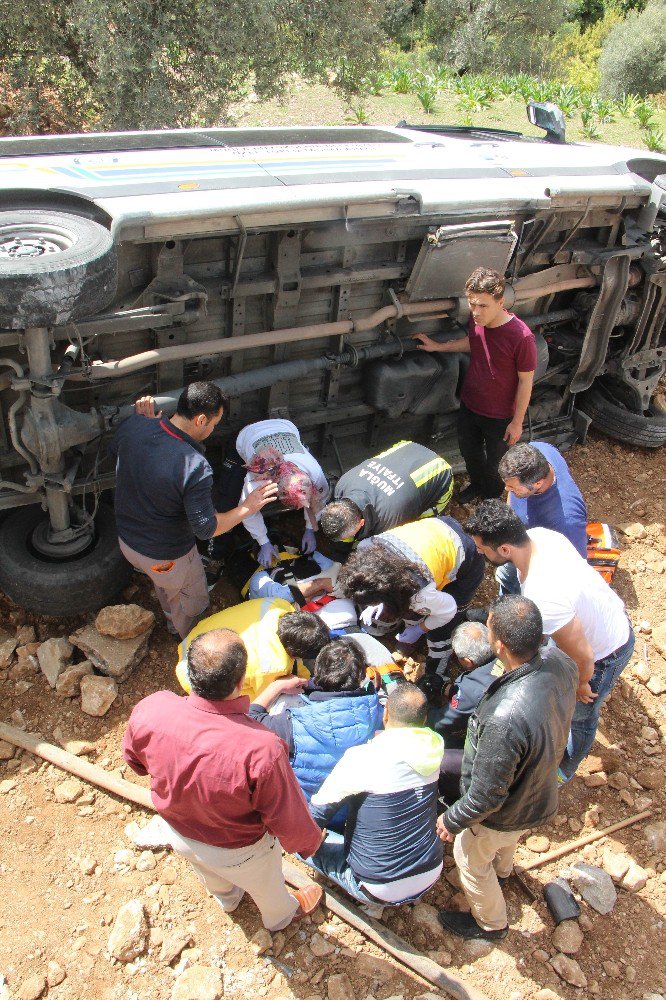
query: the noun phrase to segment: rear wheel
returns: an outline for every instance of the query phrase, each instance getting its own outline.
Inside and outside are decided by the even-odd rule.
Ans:
[[[35,505],[19,509],[7,516],[0,526],[0,588],[18,605],[32,611],[49,616],[67,617],[98,609],[109,602],[128,583],[132,568],[119,551],[114,514],[109,506],[101,504],[95,519],[95,531],[89,547],[81,553],[64,560],[43,556],[32,540],[41,533],[48,522],[48,515]]]
[[[106,228],[90,219],[63,212],[36,210],[19,210],[15,212],[0,212],[0,326],[15,329],[63,325],[97,313],[109,305],[115,297],[117,282],[117,259],[112,236]]]
[[[592,388],[577,397],[577,407],[592,418],[592,425],[599,430],[611,437],[625,443],[647,448],[656,448],[666,444],[666,412],[652,404],[646,414],[637,413],[609,398],[609,391],[602,386],[595,384]]]

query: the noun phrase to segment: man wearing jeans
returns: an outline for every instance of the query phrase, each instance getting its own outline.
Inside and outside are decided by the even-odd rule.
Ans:
[[[405,682],[397,685],[389,694],[384,715],[385,731],[378,733],[369,743],[349,748],[311,799],[311,814],[323,828],[345,802],[349,805],[344,838],[330,832],[319,849],[306,862],[340,885],[355,899],[365,904],[372,916],[380,917],[384,905],[396,905],[417,900],[436,882],[442,871],[443,849],[435,831],[438,780],[444,744],[440,736],[426,728],[427,702],[423,693],[413,684]]]
[[[255,901],[267,930],[278,931],[317,907],[323,891],[313,884],[293,893],[287,891],[282,870],[282,847],[289,852],[314,853],[324,837],[310,816],[307,805],[290,765],[286,743],[248,716],[249,698],[240,696],[248,658],[242,639],[229,629],[219,629],[195,638],[188,648],[188,670],[193,693],[184,699],[168,691],[158,691],[139,702],[132,712],[123,741],[124,760],[140,775],[150,774],[153,804],[170,828],[172,847],[184,855],[225,912],[235,911],[245,892]]]
[[[121,551],[128,561],[151,580],[171,632],[184,638],[209,605],[208,589],[204,568],[196,546],[196,539],[208,539],[230,530],[243,519],[257,512],[277,496],[277,485],[265,483],[247,496],[241,505],[224,513],[217,513],[212,500],[213,472],[201,448],[221,419],[227,402],[218,386],[211,382],[194,382],[184,389],[178,401],[176,413],[171,420],[155,412],[154,399],[149,396],[141,397],[135,405],[136,412],[121,424],[109,447],[109,453],[116,461],[115,513]]]
[[[479,938],[489,940],[504,939],[508,930],[507,910],[499,882],[511,874],[515,849],[522,832],[547,822],[558,812],[557,771],[575,704],[577,673],[574,662],[556,647],[541,648],[542,620],[536,604],[522,596],[501,597],[492,605],[488,621],[489,641],[504,669],[504,674],[493,681],[474,712],[468,726],[461,776],[461,798],[438,819],[437,829],[443,841],[454,841],[454,855],[471,914],[440,909],[439,920],[447,930],[466,939]]]
[[[500,566],[510,562],[516,567],[522,594],[535,602],[542,615],[544,632],[576,662],[579,671],[578,700],[566,749],[560,767],[559,780],[568,781],[593,745],[602,706],[631,657],[634,646],[634,633],[621,599],[562,534],[543,528],[527,529],[518,516],[505,504],[498,500],[488,500],[480,505],[465,526],[479,550],[492,565]]]
[[[498,474],[498,462],[506,450],[520,439],[532,389],[537,360],[536,342],[533,333],[523,321],[504,308],[505,279],[498,272],[480,266],[471,274],[465,286],[470,312],[467,336],[443,342],[434,340],[425,334],[416,334],[421,349],[430,352],[461,352],[470,354],[470,362],[461,391],[458,424],[458,443],[471,482],[459,495],[460,502],[465,503],[479,497],[499,497],[504,489]]]

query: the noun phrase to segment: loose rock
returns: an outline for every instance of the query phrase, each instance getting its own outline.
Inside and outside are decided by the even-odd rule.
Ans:
[[[610,913],[614,908],[617,898],[617,894],[610,875],[598,867],[581,862],[577,862],[572,867],[572,877],[576,887],[586,901],[598,912],[604,914]]]
[[[644,525],[638,522],[625,523],[617,524],[618,530],[627,537],[633,540],[639,540],[647,537],[647,531]]]
[[[20,1000],[38,1000],[44,993],[47,987],[47,981],[45,977],[39,974],[28,977],[22,984],[18,993]]]
[[[616,771],[608,776],[608,784],[613,788],[618,790],[629,788],[629,779],[626,773],[620,771]]]
[[[647,682],[646,686],[649,691],[656,696],[659,696],[666,693],[666,682],[654,674]]]
[[[119,639],[132,639],[142,635],[154,626],[155,618],[153,612],[135,604],[107,606],[98,613],[95,620],[95,627],[100,634]]]
[[[650,790],[657,790],[663,787],[666,778],[663,769],[651,768],[646,768],[636,772],[636,779],[643,788]]]
[[[172,1000],[220,1000],[224,994],[224,987],[222,974],[219,969],[211,966],[193,965],[182,973],[175,982],[172,992]]]
[[[192,940],[191,935],[185,934],[177,930],[173,930],[166,933],[161,945],[160,956],[160,961],[169,965],[180,955],[182,951],[190,945]]]
[[[264,928],[260,928],[252,937],[250,943],[253,951],[258,955],[262,955],[272,947],[272,938],[270,932]]]
[[[661,821],[649,824],[644,828],[643,833],[645,839],[651,852],[661,855],[666,855],[666,821]]]
[[[645,685],[650,680],[652,673],[648,665],[644,661],[640,660],[633,666],[632,670],[633,676]]]
[[[66,977],[66,971],[54,960],[48,962],[47,973],[47,982],[49,987],[54,987],[63,982]]]
[[[619,964],[611,960],[607,960],[602,962],[602,967],[606,973],[610,978],[618,978],[620,974],[620,968]]]
[[[608,784],[608,778],[605,772],[601,771],[602,772],[596,772],[585,776],[583,780],[586,787],[590,788],[601,787]]]
[[[111,677],[101,677],[94,675],[86,675],[81,678],[81,708],[84,713],[96,717],[104,716],[118,696],[118,686]]]
[[[627,872],[631,864],[631,859],[625,855],[616,853],[611,848],[606,848],[603,853],[603,860],[602,862],[604,870],[610,875],[614,882],[620,882]]]
[[[434,906],[426,903],[417,903],[414,907],[412,913],[412,920],[415,928],[424,930],[429,939],[436,937],[442,936],[444,932],[437,915],[438,911]]]
[[[394,977],[396,971],[393,965],[386,960],[366,953],[362,953],[357,957],[355,965],[355,971],[361,976],[370,979],[385,982]]]
[[[83,794],[84,788],[81,782],[75,779],[67,779],[57,785],[54,792],[55,801],[61,804],[76,802],[79,797]]]
[[[584,939],[583,933],[575,920],[565,920],[560,923],[555,930],[552,936],[552,942],[554,947],[560,952],[567,954],[574,954],[579,951]]]
[[[536,853],[544,853],[548,851],[550,847],[550,842],[548,838],[544,836],[534,835],[527,838],[526,843],[528,849]]]
[[[549,988],[543,988],[534,993],[534,1000],[561,1000],[561,997]]]
[[[48,639],[40,645],[37,651],[37,656],[40,668],[44,674],[51,688],[55,688],[57,679],[65,669],[71,657],[73,650],[72,644],[64,637]]]
[[[3,740],[0,740],[0,761],[6,761],[12,759],[16,751],[16,749],[13,744],[11,744]]]
[[[652,641],[659,652],[666,657],[666,621],[659,624],[652,632]]]
[[[80,691],[80,686],[82,677],[93,672],[92,664],[87,659],[79,663],[68,667],[57,677],[55,688],[56,692],[59,696],[68,698],[77,696]]]
[[[318,933],[314,933],[309,943],[310,949],[316,957],[324,957],[334,952],[336,946],[329,940],[328,940]]]
[[[6,633],[0,633],[0,670],[4,670],[10,666],[16,649],[19,644],[17,638]]]
[[[550,963],[559,976],[566,982],[578,988],[583,988],[587,986],[587,980],[580,966],[576,960],[572,959],[561,953],[558,953],[552,958]]]
[[[114,678],[121,682],[126,679],[134,668],[145,657],[148,647],[149,632],[131,639],[117,639],[100,634],[91,624],[74,632],[69,638],[75,644],[101,673]]]
[[[352,984],[349,978],[346,974],[336,974],[329,977],[327,984],[328,992],[328,1000],[357,1000]]]
[[[623,888],[630,892],[637,892],[647,884],[648,878],[647,872],[639,865],[632,863],[627,872],[622,880],[621,884]]]
[[[130,962],[145,952],[148,944],[149,928],[143,903],[138,899],[133,899],[119,908],[107,945],[109,953],[118,960],[124,962]]]

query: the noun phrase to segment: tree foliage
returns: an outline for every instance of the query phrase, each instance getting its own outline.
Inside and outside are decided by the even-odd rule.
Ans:
[[[534,70],[541,67],[546,47],[545,43],[555,32],[565,15],[568,0],[427,0],[424,15],[425,36],[459,72],[486,70]]]
[[[599,63],[602,94],[618,99],[624,92],[642,95],[653,94],[666,90],[666,0],[653,0],[642,12],[631,14],[611,32],[604,46]]]
[[[617,25],[623,22],[619,12],[609,8],[604,17],[591,23],[586,27],[582,27],[580,22],[568,22],[563,25],[557,35],[552,48],[553,61],[562,77],[579,89],[590,91],[598,91],[600,78],[598,64],[604,44],[610,33]]]
[[[69,0],[0,0],[0,114],[5,118],[5,129],[22,132],[87,127],[126,129],[219,123],[231,103],[253,89],[259,98],[277,95],[294,72],[314,80],[333,75],[344,92],[354,92],[361,78],[372,68],[384,37],[381,25],[387,0],[195,0]]]

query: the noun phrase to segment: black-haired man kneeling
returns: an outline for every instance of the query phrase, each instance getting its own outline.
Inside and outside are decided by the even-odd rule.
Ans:
[[[454,841],[454,855],[471,914],[440,910],[439,919],[446,929],[465,938],[502,939],[508,932],[507,908],[498,880],[511,874],[515,849],[522,832],[549,821],[558,811],[557,770],[565,747],[576,702],[578,672],[575,663],[557,647],[541,648],[543,624],[537,605],[525,597],[509,595],[495,601],[488,619],[489,641],[506,672],[491,684],[469,721],[462,765],[461,798],[438,819],[437,828],[442,841]]]
[[[140,775],[150,774],[154,807],[170,827],[171,845],[188,859],[198,876],[226,913],[234,911],[247,891],[259,908],[264,926],[275,932],[316,907],[322,895],[321,888],[312,884],[292,894],[287,891],[282,873],[280,844],[289,852],[313,853],[322,841],[322,833],[309,814],[307,804],[291,768],[285,743],[247,715],[250,699],[241,696],[248,657],[242,639],[229,629],[216,629],[194,639],[188,648],[188,671],[192,694],[184,698],[167,691],[158,691],[138,703],[131,715],[123,743],[124,760]]]

